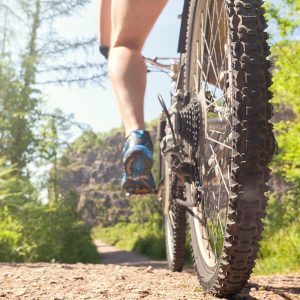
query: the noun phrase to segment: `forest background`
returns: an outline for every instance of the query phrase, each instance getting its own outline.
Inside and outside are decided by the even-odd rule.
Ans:
[[[72,190],[62,194],[58,189],[59,163],[69,150],[96,147],[102,142],[103,134],[93,132],[90,126],[76,122],[71,115],[67,115],[58,109],[49,111],[42,93],[43,87],[52,84],[68,85],[73,84],[84,86],[93,83],[103,85],[106,74],[106,64],[91,60],[90,51],[98,43],[95,37],[70,39],[61,37],[55,27],[55,22],[62,17],[76,15],[90,2],[86,0],[47,1],[33,0],[18,0],[8,1],[0,0],[1,23],[0,28],[0,208],[0,261],[33,262],[37,261],[86,262],[98,262],[99,258],[91,236],[98,237],[127,250],[134,250],[156,258],[164,258],[164,244],[162,215],[159,204],[149,197],[140,198],[131,202],[131,215],[127,221],[120,221],[112,226],[93,228],[82,221],[77,210],[78,197]],[[277,195],[270,193],[264,233],[256,269],[256,273],[272,273],[294,271],[300,266],[300,125],[300,51],[299,28],[300,0],[282,0],[275,5],[269,2],[265,6],[270,25],[270,42],[272,50],[273,70],[272,102],[274,106],[276,135],[279,149],[271,165],[274,177],[284,181],[284,189]],[[74,130],[81,134],[75,141],[71,140]],[[41,194],[48,190],[46,201]],[[64,59],[71,56],[78,59]]]

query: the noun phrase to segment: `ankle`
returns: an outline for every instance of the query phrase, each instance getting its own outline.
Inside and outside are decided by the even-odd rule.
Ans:
[[[128,127],[127,129],[126,127],[125,133],[125,137],[128,137],[132,132],[142,130],[142,131],[146,131],[144,127]]]

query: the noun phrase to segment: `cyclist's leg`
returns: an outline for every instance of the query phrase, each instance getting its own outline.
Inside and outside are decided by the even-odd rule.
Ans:
[[[108,54],[108,50],[110,46],[111,28],[111,0],[100,0],[100,23],[99,21],[100,29],[100,50],[103,55],[107,58]]]
[[[141,50],[148,35],[161,11],[167,2],[167,0],[112,0],[111,13],[111,31],[110,50],[108,63],[109,67],[109,73],[116,96],[119,108],[125,127],[127,136],[133,130],[144,128],[144,117],[143,108],[146,80],[146,67],[141,54]]]

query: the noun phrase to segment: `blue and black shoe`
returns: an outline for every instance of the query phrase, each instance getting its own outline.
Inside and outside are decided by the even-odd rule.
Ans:
[[[121,186],[123,190],[130,194],[146,194],[155,192],[155,183],[152,175],[151,170],[153,163],[153,146],[149,132],[144,130],[135,130],[129,134],[129,135],[126,139],[123,150],[123,157],[122,161],[124,166],[122,178],[122,182]]]

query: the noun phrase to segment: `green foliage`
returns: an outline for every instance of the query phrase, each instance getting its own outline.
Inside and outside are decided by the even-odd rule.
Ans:
[[[77,200],[74,194],[69,194],[53,203],[43,205],[34,198],[34,193],[27,186],[31,187],[28,181],[18,178],[11,167],[6,167],[4,159],[0,159],[0,261],[45,261],[49,262],[53,259],[60,261],[71,263],[78,262],[98,262],[98,254],[90,236],[90,228],[82,223],[76,211]]]
[[[299,20],[300,12],[300,0],[280,0],[275,4],[269,1],[265,4],[265,8],[267,13],[267,18],[270,20],[274,20],[278,26],[279,32],[281,36],[286,36],[292,34],[297,28],[300,24],[300,18]]]
[[[280,199],[278,199],[277,195],[273,194],[270,195],[267,208],[267,213],[266,217],[264,221],[265,225],[264,233],[264,237],[268,238],[271,237],[278,232],[283,228],[287,229],[290,226],[297,223],[300,224],[300,200],[299,196],[300,192],[300,183],[293,186],[282,195]]]
[[[165,248],[164,241],[163,232],[161,228],[157,227],[157,225],[150,222],[147,222],[142,224],[132,223],[119,223],[112,227],[99,227],[95,229],[92,236],[96,239],[98,238],[121,249],[128,251],[134,251],[148,256],[152,258],[159,259],[165,258]]]
[[[5,206],[0,209],[0,261],[4,262],[9,261],[19,261],[23,258],[22,247],[22,225],[20,221],[13,218],[9,213],[9,209]]]
[[[89,130],[84,132],[72,143],[68,150],[68,153],[73,151],[79,154],[85,154],[88,150],[98,148],[102,148],[106,147],[105,142],[104,144],[103,140],[100,135],[98,135],[92,131]]]
[[[256,265],[255,272],[259,274],[265,274],[285,272],[299,270],[300,260],[300,238],[299,234],[300,230],[300,134],[300,92],[299,88],[300,84],[300,63],[299,59],[300,51],[300,41],[296,40],[292,41],[287,40],[284,40],[274,45],[272,50],[275,61],[275,67],[273,73],[273,84],[271,88],[273,93],[273,97],[272,101],[276,113],[280,116],[281,120],[275,126],[279,151],[271,164],[272,171],[277,176],[282,176],[286,183],[286,190],[279,195],[271,194],[267,209],[267,215],[265,219],[265,227],[258,260]],[[298,5],[299,12],[299,2],[291,1],[289,5]]]
[[[38,138],[38,156],[35,161],[36,165],[40,167],[43,166],[51,166],[51,169],[45,178],[42,177],[39,183],[41,186],[48,187],[48,195],[49,201],[55,201],[58,197],[58,178],[59,172],[58,167],[59,161],[66,149],[70,144],[70,139],[72,135],[72,130],[80,125],[75,122],[72,115],[66,115],[59,109],[55,109],[54,112],[43,115]]]
[[[40,205],[30,205],[25,208],[22,213],[22,217],[24,222],[24,227],[22,233],[22,238],[30,250],[25,257],[25,261],[45,261],[49,262],[53,260],[69,263],[83,262],[88,263],[97,262],[99,259],[97,251],[93,243],[89,233],[90,229],[80,221],[78,216],[73,207],[62,203],[53,203],[44,206]]]
[[[159,203],[149,196],[140,196],[132,198],[130,202],[131,212],[129,223],[121,222],[111,227],[99,227],[94,230],[93,235],[94,238],[98,238],[106,242],[128,251],[134,251],[157,259],[161,259],[165,258],[165,247],[163,231],[163,224],[161,208]]]
[[[159,202],[153,197],[149,196],[137,196],[131,198],[129,203],[130,203],[131,212],[132,212],[131,216],[129,217],[130,223],[140,224],[144,224],[145,223],[150,222],[154,224],[157,224],[158,228],[162,226],[162,215],[161,206]]]
[[[63,113],[60,109],[56,109],[51,113],[43,115],[43,121],[41,124],[39,135],[39,157],[51,162],[58,159],[69,144],[69,142],[71,135],[71,131],[72,127],[76,125],[75,121],[73,119],[73,115],[67,115]]]
[[[3,157],[0,157],[0,211],[3,207],[7,207],[11,212],[16,212],[20,206],[27,202],[30,197],[30,201],[34,202],[35,200],[34,190],[31,183],[27,177],[18,175],[15,171],[15,167],[10,166],[7,162],[7,159]]]
[[[295,183],[300,180],[300,124],[300,92],[299,88],[300,82],[300,63],[299,59],[300,53],[300,41],[284,41],[274,46],[273,54],[277,57],[275,67],[272,90],[274,94],[272,102],[278,112],[287,110],[287,109],[291,110],[294,116],[292,120],[285,120],[278,123],[275,127],[278,133],[277,139],[279,148],[279,153],[275,158],[273,164],[273,171],[282,174],[287,181]]]
[[[160,118],[156,118],[150,121],[146,124],[145,123],[146,130],[150,131],[151,132],[155,131],[155,132],[157,131],[157,127],[159,124]]]
[[[272,235],[265,235],[263,239],[260,244],[261,246],[260,251],[259,258],[256,263],[256,266],[254,272],[257,274],[265,274],[285,273],[293,271],[299,271],[300,259],[300,251],[299,247],[300,243],[300,224],[298,219],[298,222],[291,223],[288,227],[283,227],[277,231]]]
[[[300,260],[300,250],[299,246],[300,240],[300,200],[299,196],[300,192],[300,186],[299,184],[283,194],[280,200],[276,198],[274,194],[270,196],[270,197],[267,209],[267,215],[265,219],[265,228],[263,233],[263,237],[259,254],[259,258],[256,265],[255,272],[261,274],[267,274],[285,272],[299,270]]]
[[[17,167],[15,171],[22,170],[31,159],[31,157],[34,150],[35,141],[33,129],[38,116],[36,113],[37,103],[37,99],[32,95],[27,95],[25,99],[22,96],[22,90],[24,87],[20,77],[18,78],[17,74],[10,62],[6,63],[0,59],[0,126],[1,130],[0,139],[0,149],[1,155],[6,157],[9,162]]]
[[[279,108],[282,106],[287,107],[291,107],[296,113],[300,113],[300,93],[298,88],[300,72],[300,64],[299,60],[300,50],[300,41],[296,40],[293,41],[283,40],[272,47],[272,54],[275,59],[275,68],[273,74],[273,84],[271,88],[274,94],[272,101],[274,105]]]
[[[22,175],[27,172],[28,164],[36,160],[38,155],[49,155],[53,157],[57,153],[48,153],[53,145],[55,130],[53,126],[54,117],[47,124],[49,131],[45,130],[43,120],[45,108],[42,104],[41,91],[37,84],[43,82],[61,83],[70,82],[83,83],[91,81],[100,81],[104,74],[99,73],[99,64],[85,61],[79,64],[64,57],[77,51],[81,54],[94,46],[94,38],[74,39],[70,37],[64,39],[55,31],[56,23],[61,17],[76,15],[90,0],[54,2],[37,0],[11,0],[9,1],[0,1],[0,8],[2,17],[0,33],[0,154],[6,157],[9,163],[16,166],[15,171]],[[62,124],[59,114],[55,113],[56,130],[61,125],[66,125],[67,121]],[[42,135],[47,134],[48,140],[41,139],[37,131],[42,127]],[[23,38],[11,40],[15,34]],[[51,145],[45,145],[51,137]],[[37,154],[38,148],[42,152]],[[92,57],[86,54],[87,58]]]
[[[300,180],[300,151],[299,147],[300,141],[300,124],[296,121],[289,121],[287,122],[281,122],[276,125],[276,128],[279,134],[277,140],[280,151],[273,163],[273,168],[274,172],[281,173],[287,181],[295,183]]]
[[[50,262],[54,260],[67,263],[85,262],[83,263],[97,263],[99,259],[98,253],[90,235],[90,228],[81,222],[73,206],[60,203],[54,203],[46,205],[31,203],[21,208],[17,214],[11,214],[7,208],[2,209],[0,215],[0,261],[37,262],[39,261]]]
[[[114,128],[106,132],[102,132],[98,133],[98,136],[101,138],[99,139],[105,140],[105,139],[114,135],[120,133],[123,135],[125,135],[125,129],[123,125],[122,127],[120,127]]]

